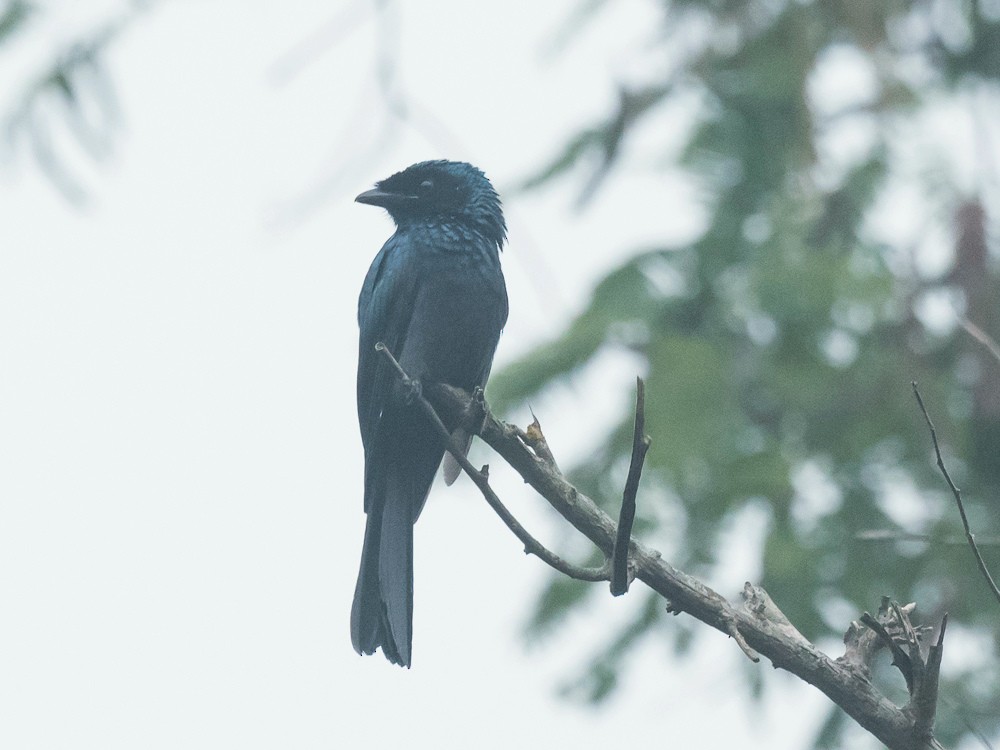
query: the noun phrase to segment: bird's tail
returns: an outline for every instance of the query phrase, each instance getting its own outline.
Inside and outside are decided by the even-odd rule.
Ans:
[[[372,654],[380,646],[387,659],[396,664],[409,667],[411,662],[413,591],[413,519],[408,504],[388,502],[368,515],[360,570],[353,603],[351,619],[351,632],[353,645],[358,654]]]
[[[456,458],[449,452],[444,454],[443,467],[443,475],[446,485],[451,486],[461,474],[462,469]],[[467,456],[470,448],[473,436],[461,427],[452,432],[452,438],[462,449],[462,455]]]

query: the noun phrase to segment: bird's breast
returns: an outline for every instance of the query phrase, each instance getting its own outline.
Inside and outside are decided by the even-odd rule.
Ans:
[[[506,291],[498,260],[487,255],[467,252],[459,254],[436,253],[424,265],[411,316],[401,363],[407,371],[418,377],[470,389],[479,384],[492,359],[507,313]]]

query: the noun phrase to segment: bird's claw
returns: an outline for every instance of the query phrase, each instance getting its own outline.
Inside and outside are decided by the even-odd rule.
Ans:
[[[411,405],[422,396],[422,385],[419,379],[404,377],[401,382],[403,399],[406,405]]]

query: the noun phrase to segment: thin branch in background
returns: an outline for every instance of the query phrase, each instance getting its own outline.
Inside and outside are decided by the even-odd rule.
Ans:
[[[970,528],[959,488],[955,485],[944,463],[940,450],[936,432],[915,381],[911,385],[930,432],[936,456],[937,465],[944,477],[956,501],[968,543],[972,550],[979,568],[996,599],[1000,604],[1000,590],[991,575],[976,543],[975,537]]]
[[[987,333],[960,314],[958,319],[961,326],[967,333],[979,342],[1000,362],[1000,346]]]
[[[268,71],[267,76],[273,86],[282,87],[288,84],[300,73],[315,62],[327,51],[342,39],[348,36],[369,17],[370,7],[368,0],[356,0],[311,31],[272,63]]]
[[[265,223],[272,230],[298,226],[316,214],[338,196],[356,186],[369,167],[380,155],[391,151],[400,134],[400,121],[386,104],[387,92],[395,87],[399,48],[399,27],[391,0],[377,0],[374,5],[375,62],[371,76],[377,85],[365,87],[341,133],[331,138],[328,155],[323,158],[317,176],[306,180],[307,184],[293,196],[281,200],[266,212]],[[340,41],[336,35],[321,34],[323,44],[332,45]],[[313,49],[305,63],[316,62],[318,51]],[[296,55],[291,50],[275,65],[287,65],[283,60]],[[366,1],[358,5],[367,9],[372,5]],[[317,44],[320,37],[313,37],[311,44]]]
[[[992,92],[987,86],[979,85],[972,88],[968,95],[970,99],[969,105],[974,129],[974,138],[970,144],[974,150],[973,158],[977,168],[975,176],[978,184],[976,192],[985,196],[990,189],[998,187],[997,152],[994,142],[996,117],[985,109],[991,104]]]
[[[400,72],[404,68],[399,63],[400,52],[404,48],[397,0],[374,0],[384,32],[379,35],[377,48],[376,77],[385,108],[398,123],[410,127],[434,148],[443,153],[450,154],[452,158],[471,158],[470,151],[461,141],[457,134],[430,110],[424,107],[412,96],[404,93]]]
[[[471,158],[469,149],[463,145],[457,135],[436,116],[404,91],[401,79],[402,66],[399,59],[402,48],[399,3],[394,0],[374,0],[375,38],[374,85],[362,98],[342,137],[332,139],[333,147],[322,168],[323,172],[299,193],[269,211],[265,223],[272,228],[298,225],[310,218],[353,185],[381,155],[387,153],[399,138],[404,126],[412,129],[436,150],[453,158]],[[291,50],[275,63],[270,74],[272,78],[297,74],[302,67],[316,60],[323,49],[337,43],[343,35],[334,32],[332,20],[327,29],[310,36],[302,50]],[[354,16],[345,13],[345,18],[355,22]]]
[[[882,542],[886,541],[893,542],[921,542],[930,544],[959,545],[965,546],[968,540],[962,536],[954,535],[936,537],[930,534],[913,533],[895,529],[869,529],[857,532],[853,537],[860,541]],[[977,545],[981,547],[992,546],[1000,546],[1000,536],[994,535],[977,535],[976,540]]]
[[[980,728],[975,725],[969,718],[967,714],[967,706],[960,704],[944,695],[940,695],[939,699],[959,720],[965,728],[982,746],[986,750],[995,750],[994,746],[989,739]]]
[[[77,207],[82,206],[86,201],[86,192],[65,166],[62,159],[55,151],[48,121],[38,113],[37,109],[28,110],[26,121],[31,121],[24,133],[36,164],[42,171],[50,182],[59,192],[65,200]],[[11,142],[16,138],[11,135]]]
[[[549,550],[528,532],[505,506],[489,485],[487,467],[478,471],[468,460],[464,454],[462,446],[458,445],[432,405],[419,390],[415,389],[415,400],[444,440],[447,449],[480,490],[490,506],[523,544],[526,554],[534,554],[556,570],[573,579],[589,582],[609,580],[610,567],[607,562],[599,568],[589,568],[570,563]],[[383,354],[396,371],[403,383],[414,383],[383,342],[377,342],[374,349]]]
[[[597,22],[599,9],[608,5],[607,0],[585,0],[574,5],[575,6],[542,47],[543,56],[553,58],[563,53],[574,41],[578,41],[586,26]]]
[[[437,151],[451,158],[477,161],[472,149],[432,111],[406,92],[400,82],[400,51],[404,48],[395,0],[356,0],[350,6],[301,39],[273,62],[267,74],[272,85],[283,86],[369,20],[374,9],[375,31],[375,67],[372,76],[376,82],[356,106],[342,133],[331,139],[330,157],[324,158],[320,173],[295,195],[279,200],[266,211],[264,223],[269,229],[277,230],[302,224],[358,184],[371,165],[381,155],[389,152],[398,140],[403,127],[411,128]],[[567,305],[560,292],[559,278],[527,229],[514,213],[508,213],[508,225],[518,238],[517,247],[507,250],[526,269],[525,276],[533,287],[538,304],[548,311],[562,311]],[[516,193],[516,185],[500,191]]]
[[[615,544],[612,556],[612,573],[610,586],[612,595],[619,596],[627,592],[630,581],[628,558],[632,532],[636,510],[636,497],[645,457],[651,443],[651,438],[645,434],[645,394],[644,381],[637,376],[636,381],[636,400],[632,450],[629,470],[623,494]]]

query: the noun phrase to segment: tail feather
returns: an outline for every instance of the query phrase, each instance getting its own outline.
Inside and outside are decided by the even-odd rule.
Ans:
[[[413,525],[423,507],[444,453],[443,442],[423,419],[412,414],[409,406],[381,414],[373,445],[366,446],[365,484],[365,509],[368,516],[360,571],[351,616],[352,639],[355,649],[362,654],[372,654],[378,647],[391,662],[407,667],[411,665],[413,597]]]
[[[453,484],[461,473],[461,467],[456,458],[449,452],[444,454],[443,469],[444,482],[449,486]],[[462,456],[467,456],[470,448],[473,436],[462,428],[458,428],[452,434],[452,439],[462,447]]]
[[[382,515],[379,566],[379,580],[383,607],[383,650],[392,661],[406,666],[410,666],[412,637],[413,583],[413,517],[410,503],[395,502],[386,504]],[[393,648],[396,660],[387,652],[387,643]]]
[[[353,647],[360,654],[373,654],[381,643],[380,626],[381,600],[378,583],[378,566],[381,529],[381,515],[372,513],[367,519],[361,562],[351,613],[351,634]]]
[[[393,663],[409,667],[411,662],[413,587],[413,536],[412,513],[407,503],[386,503],[383,507],[368,515],[360,572],[354,598],[351,619],[352,642],[358,654],[371,654],[381,646],[384,655]]]

